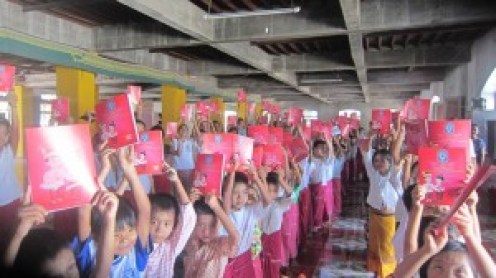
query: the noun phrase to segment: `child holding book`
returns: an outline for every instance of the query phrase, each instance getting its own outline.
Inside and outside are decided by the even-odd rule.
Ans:
[[[186,254],[184,258],[185,274],[185,278],[216,278],[223,277],[226,266],[229,258],[236,256],[239,239],[239,234],[234,225],[222,208],[217,197],[213,195],[208,195],[203,198],[200,198],[199,190],[193,189],[191,195],[191,199],[195,200],[194,205],[195,212],[197,216],[197,222],[192,236],[187,245],[185,250]],[[218,231],[218,220],[227,232],[226,236],[219,236]]]
[[[190,191],[192,184],[193,174],[195,166],[195,159],[196,155],[200,150],[198,142],[195,138],[191,137],[189,129],[187,125],[184,123],[179,125],[178,130],[177,138],[173,139],[171,147],[171,152],[173,155],[173,166],[177,171],[182,183],[188,193]],[[194,126],[196,135],[200,134],[199,133],[195,124]]]
[[[0,188],[0,224],[0,235],[9,235],[11,233],[10,229],[14,224],[12,215],[15,215],[17,209],[20,205],[20,199],[22,195],[21,188],[17,180],[16,173],[15,156],[19,140],[18,120],[17,101],[14,91],[8,94],[8,102],[11,110],[12,120],[12,124],[5,119],[0,119],[0,180],[2,184]],[[5,236],[0,239],[0,248],[4,246]]]
[[[240,235],[240,241],[238,247],[238,252],[236,257],[230,260],[229,264],[226,269],[224,277],[229,278],[234,277],[238,278],[247,277],[255,277],[251,254],[251,246],[256,225],[266,214],[266,209],[272,200],[265,181],[261,179],[259,175],[252,165],[248,168],[254,184],[258,187],[262,196],[262,200],[247,206],[249,182],[247,175],[241,172],[236,172],[239,166],[235,161],[234,170],[228,176],[226,189],[224,192],[224,208],[235,226]]]
[[[328,174],[332,177],[333,199],[333,212],[337,217],[341,213],[342,207],[342,176],[346,161],[349,156],[349,153],[342,145],[337,139],[334,139],[333,146],[336,151],[334,152],[336,153],[332,171],[332,172]]]
[[[153,250],[150,255],[146,269],[146,277],[168,277],[172,278],[174,274],[174,266],[176,259],[183,250],[195,227],[196,223],[196,216],[193,205],[180,180],[175,169],[164,163],[164,169],[167,176],[170,181],[175,187],[179,202],[171,194],[155,194],[150,197],[152,211],[151,216],[150,233],[153,246]]]
[[[404,128],[394,134],[391,152],[385,149],[371,150],[371,147],[374,136],[369,140],[369,144],[364,146],[362,150],[364,158],[364,162],[370,182],[369,193],[367,198],[367,202],[370,207],[369,212],[369,234],[368,245],[367,266],[370,271],[374,272],[380,277],[385,277],[393,272],[396,266],[394,248],[391,242],[395,232],[395,209],[399,199],[402,194],[401,167],[399,152],[404,139]]]
[[[110,240],[106,241],[109,247],[104,250],[99,249],[103,240],[108,239],[100,237],[101,231],[107,228],[105,224],[105,216],[88,206],[81,208],[79,212],[79,234],[73,243],[73,247],[80,272],[82,277],[89,277],[97,272],[96,264],[100,256],[110,257],[109,277],[140,277],[144,274],[149,255],[148,242],[150,234],[150,202],[140,182],[136,171],[132,163],[132,154],[127,147],[118,150],[118,158],[125,177],[131,186],[137,210],[124,198],[120,198],[115,218],[115,223],[112,228]],[[104,150],[102,173],[99,177],[99,183],[103,185],[103,180],[110,168],[109,156],[112,150]]]

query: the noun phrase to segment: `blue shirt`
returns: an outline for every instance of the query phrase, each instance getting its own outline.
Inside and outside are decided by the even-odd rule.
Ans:
[[[132,248],[130,252],[124,256],[117,256],[114,260],[108,277],[113,277],[117,278],[126,277],[132,278],[137,277],[144,277],[144,276],[149,254],[148,250],[142,246],[141,241],[137,238],[134,248]],[[81,277],[90,277],[96,265],[96,257],[97,245],[93,238],[90,237],[80,244],[79,238],[75,238],[72,244],[72,248],[75,254]]]
[[[479,138],[477,138],[472,140],[473,142],[474,150],[476,154],[476,159],[478,164],[479,163],[480,164],[482,160],[482,155],[486,148],[486,145],[483,139]]]

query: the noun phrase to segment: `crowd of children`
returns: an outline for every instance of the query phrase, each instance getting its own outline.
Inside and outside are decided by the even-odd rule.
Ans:
[[[193,181],[196,156],[202,149],[202,133],[225,133],[221,125],[206,119],[194,118],[179,125],[177,135],[170,143],[160,178],[138,175],[133,162],[133,146],[114,149],[96,135],[93,144],[97,159],[98,173],[96,178],[99,188],[91,203],[65,214],[63,224],[54,223],[63,212],[48,213],[41,205],[32,203],[30,186],[22,194],[15,175],[15,155],[18,139],[15,96],[11,93],[9,103],[13,113],[12,122],[0,120],[0,203],[1,239],[4,252],[2,264],[7,277],[98,277],[282,277],[298,255],[299,246],[304,246],[310,234],[327,230],[342,211],[343,188],[368,178],[370,185],[366,202],[369,207],[367,267],[379,277],[496,277],[496,264],[481,244],[480,229],[476,210],[477,194],[473,193],[458,210],[448,226],[438,227],[435,222],[450,208],[445,206],[426,206],[423,201],[426,195],[425,184],[416,184],[418,172],[418,157],[403,152],[405,129],[399,118],[389,134],[379,134],[374,127],[367,133],[356,125],[351,131],[313,132],[309,137],[301,124],[289,124],[279,116],[273,119],[271,125],[281,127],[294,138],[303,138],[308,154],[298,161],[285,146],[280,145],[284,159],[280,166],[244,164],[234,157],[229,158],[230,169],[224,178],[221,194],[206,193],[196,187]],[[247,135],[247,124],[258,124],[259,119],[248,121],[239,117],[236,125],[231,125],[227,132]],[[258,231],[261,231],[261,252],[254,252]],[[477,166],[473,162],[468,172],[469,179]],[[145,130],[144,123],[137,122],[141,129]]]

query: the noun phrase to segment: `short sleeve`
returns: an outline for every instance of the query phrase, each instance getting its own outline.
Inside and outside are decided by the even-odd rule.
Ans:
[[[74,253],[81,277],[89,277],[91,273],[93,265],[94,259],[95,259],[92,254],[91,249],[91,245],[93,241],[91,237],[90,237],[83,242],[80,242],[79,237],[75,237],[71,245],[72,249]]]
[[[135,247],[136,265],[138,269],[138,271],[143,272],[145,269],[148,262],[148,259],[150,250],[149,250],[142,245],[141,240],[137,239],[136,242]]]
[[[470,140],[469,149],[470,158],[476,158],[476,154],[474,146],[474,142],[471,138]]]

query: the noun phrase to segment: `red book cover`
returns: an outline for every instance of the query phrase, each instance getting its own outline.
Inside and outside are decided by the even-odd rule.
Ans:
[[[267,125],[269,122],[268,114],[265,114],[267,115],[262,115],[264,116],[260,117],[259,124],[263,125]]]
[[[351,118],[350,123],[350,128],[356,130],[358,130],[360,126],[360,120],[356,118]]]
[[[135,105],[139,104],[141,100],[142,90],[140,86],[134,86],[130,85],[127,87],[127,91],[126,91],[132,104]]]
[[[237,98],[238,102],[245,102],[247,101],[247,97],[245,91],[242,90],[237,93]]]
[[[4,64],[0,64],[0,92],[8,92],[12,90],[14,85],[15,73],[15,67],[13,66],[8,65]]]
[[[358,145],[360,149],[364,149],[367,148],[368,145],[369,147],[370,141],[372,139],[368,138],[361,138],[359,139],[358,140]]]
[[[439,147],[448,148],[463,148],[467,150],[469,146],[471,134],[471,120],[455,120],[451,121],[443,120],[438,121],[428,121],[428,138],[430,143],[435,145]]]
[[[77,207],[90,203],[97,189],[94,158],[89,126],[85,124],[35,128],[26,128],[26,147],[28,175],[32,191],[32,202],[41,205],[48,211],[54,211]]]
[[[201,153],[210,154],[219,153],[224,155],[226,163],[230,162],[233,156],[234,147],[233,144],[233,140],[234,134],[227,133],[223,134],[204,133],[202,136],[202,146]]]
[[[272,104],[271,106],[270,113],[277,115],[279,115],[281,111],[281,107],[278,105]]]
[[[271,105],[269,101],[270,100],[263,99],[262,102],[262,109],[266,111],[270,111],[271,109]]]
[[[176,122],[167,122],[166,127],[166,137],[169,138],[176,138],[177,136],[178,123]]]
[[[234,141],[233,144],[234,149],[233,151],[235,159],[239,160],[241,165],[245,165],[250,164],[253,158],[253,153],[254,139],[247,137],[239,135],[235,135],[232,137]]]
[[[406,152],[408,153],[417,155],[419,147],[424,146],[428,146],[427,133],[427,120],[406,120],[405,123],[405,128],[406,134],[405,138],[406,148]]]
[[[219,197],[221,196],[224,164],[225,164],[224,157],[222,154],[198,154],[196,159],[194,175],[193,182],[193,187],[198,188],[203,194],[212,193]]]
[[[127,94],[122,94],[99,102],[96,106],[96,121],[100,129],[102,140],[108,140],[108,146],[112,148],[119,148],[128,145],[138,143],[138,138],[136,124],[129,99]]]
[[[388,109],[373,109],[372,112],[372,121],[373,129],[377,130],[381,134],[389,134],[391,126],[391,111]]]
[[[297,108],[298,107],[291,106],[289,109],[288,114],[288,118],[287,120],[289,125],[297,125],[301,123],[302,115],[303,114],[301,109]]]
[[[207,120],[210,112],[210,109],[207,103],[202,101],[198,102],[196,102],[195,113],[201,118],[199,119]]]
[[[269,130],[268,126],[260,125],[256,126],[248,126],[247,131],[248,137],[253,138],[255,144],[267,144],[269,141]]]
[[[430,99],[411,99],[406,102],[406,105],[405,114],[407,120],[416,120],[427,119],[429,118],[430,108]]]
[[[191,104],[184,104],[181,109],[180,114],[181,112],[181,119],[184,121],[191,121],[193,113],[193,105]]]
[[[303,129],[303,134],[304,138],[308,141],[309,140],[311,140],[312,136],[311,127],[309,126],[304,126]]]
[[[293,141],[293,135],[289,132],[284,132],[283,135],[283,139],[282,143],[283,147],[289,150],[290,147]]]
[[[319,135],[324,132],[324,123],[320,120],[318,120],[314,119],[316,120],[311,120],[311,129],[312,135]]]
[[[264,145],[263,153],[263,157],[262,164],[271,168],[271,169],[275,169],[284,165],[284,156],[282,148],[282,146],[278,144],[272,144],[270,145]]]
[[[250,103],[248,107],[248,114],[250,115],[254,115],[256,111],[256,103]]]
[[[284,132],[282,127],[269,127],[268,130],[268,144],[282,144],[283,140]]]
[[[464,186],[464,180],[466,177],[467,162],[465,149],[461,148],[420,147],[418,152],[419,160],[419,165],[418,184],[424,184],[426,187],[426,197],[423,203],[430,205],[451,205],[460,193]]]
[[[162,170],[163,168],[164,154],[162,132],[160,131],[147,131],[139,134],[139,142],[134,145],[134,157],[133,162],[138,173],[139,174],[147,174],[151,175],[158,174],[163,174]]]
[[[253,164],[256,168],[260,168],[262,165],[263,156],[264,150],[264,146],[262,145],[257,145],[259,146],[254,146],[253,151],[253,156],[252,158]]]
[[[393,112],[392,110],[391,114],[392,122],[395,123],[398,119],[400,116],[400,112],[398,111]]]
[[[309,155],[309,150],[307,147],[303,138],[295,138],[292,142],[290,147],[289,150],[292,156],[295,158],[296,162],[299,162],[305,158]]]
[[[341,132],[341,135],[344,137],[348,137],[351,130],[350,125],[351,124],[346,124],[340,128]]]
[[[237,116],[228,116],[227,123],[228,121],[228,126],[237,126]]]
[[[54,118],[57,122],[62,123],[66,122],[69,116],[69,108],[70,110],[69,102],[68,98],[62,97],[51,101],[52,110],[52,114]]]

